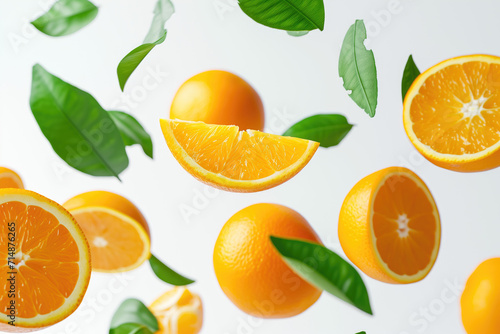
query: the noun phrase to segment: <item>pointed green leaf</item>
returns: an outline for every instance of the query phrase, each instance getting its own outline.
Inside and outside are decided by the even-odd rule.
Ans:
[[[79,30],[87,25],[94,20],[98,13],[98,8],[90,2],[86,0],[58,0],[49,10],[49,11],[38,18],[31,23],[40,31],[47,35],[57,37],[71,34]]]
[[[286,131],[282,136],[290,136],[319,142],[321,147],[327,148],[333,146],[338,145],[351,129],[354,125],[349,124],[345,116],[337,114],[320,114],[306,118],[295,124]]]
[[[137,144],[141,145],[145,154],[152,158],[153,158],[153,146],[151,138],[149,134],[145,130],[141,124],[132,116],[126,113],[118,111],[107,111],[115,123],[118,128],[120,132],[125,145],[129,146]]]
[[[361,277],[355,268],[335,253],[321,245],[301,240],[287,239],[271,236],[271,240],[273,244],[285,261],[297,274],[310,283],[318,288],[326,291],[365,312],[371,315],[372,313],[367,290]]]
[[[136,299],[131,298],[124,301],[118,308],[113,316],[111,321],[110,328],[113,329],[117,328],[125,324],[135,324],[144,326],[148,329],[154,332],[158,331],[159,327],[158,322],[156,318],[146,306],[140,301]],[[121,333],[129,333],[122,331],[124,332],[117,331],[116,334]],[[133,326],[125,326],[125,328],[131,327]]]
[[[117,73],[121,90],[123,91],[127,81],[131,75],[143,60],[155,46],[161,44],[165,41],[167,33],[166,29],[164,27],[167,20],[171,17],[175,10],[173,4],[168,0],[158,0],[155,7],[153,20],[149,30],[144,40],[143,44],[130,51],[120,62],[117,69]]]
[[[403,75],[401,89],[402,87],[402,96],[403,102],[407,93],[407,92],[416,78],[420,75],[420,72],[418,68],[414,62],[412,55],[410,55],[406,64]]]
[[[62,80],[46,71],[43,67],[37,64],[33,68],[33,74],[30,104],[32,112],[42,132],[48,140],[57,154],[67,163],[74,168],[86,174],[97,176],[118,176],[128,165],[128,159],[120,132],[109,115],[90,94],[79,89]]]
[[[142,61],[156,45],[163,43],[166,37],[167,33],[165,29],[163,36],[160,39],[153,43],[143,44],[133,50],[126,55],[120,62],[118,66],[117,71],[120,87],[123,92],[126,83],[131,75]]]
[[[188,285],[195,282],[195,281],[185,277],[179,274],[167,266],[158,259],[152,254],[149,261],[152,269],[158,278],[167,283],[177,286],[181,286]]]
[[[365,26],[363,20],[356,20],[356,22],[351,26],[346,34],[343,42],[339,59],[339,75],[343,78],[345,90],[350,91],[350,96],[355,103],[364,110],[370,117],[374,117],[376,111],[378,95],[378,90],[377,73],[374,55],[372,51],[366,49],[364,42],[367,36]]]
[[[251,18],[255,21],[261,24],[272,28],[290,31],[308,31],[317,29],[324,30],[325,14],[324,4],[323,0],[240,0],[239,3],[241,9]]]

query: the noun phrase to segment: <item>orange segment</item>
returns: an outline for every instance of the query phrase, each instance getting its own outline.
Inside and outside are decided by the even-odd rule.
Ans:
[[[13,171],[9,169],[4,167],[0,167],[0,188],[15,188],[24,189],[24,186],[22,180],[18,174]]]
[[[0,189],[0,250],[0,257],[5,260],[0,266],[0,279],[2,289],[5,293],[0,294],[0,313],[9,314],[9,307],[14,299],[16,311],[15,328],[5,324],[10,320],[4,316],[0,317],[0,330],[9,331],[27,331],[52,325],[67,317],[78,307],[88,286],[90,275],[90,256],[88,244],[80,228],[70,214],[59,205],[35,193],[19,189]],[[7,293],[11,288],[12,281],[15,286],[12,297]],[[14,276],[15,280],[7,281]]]
[[[486,170],[500,166],[500,87],[498,83],[500,79],[500,57],[481,55],[473,55],[450,59],[438,64],[421,74],[415,81],[409,90],[404,102],[404,123],[406,131],[412,143],[427,159],[439,166],[453,170],[466,172]]]
[[[150,307],[151,311],[158,319],[160,330],[155,334],[196,334],[200,332],[203,322],[203,308],[201,298],[184,287],[176,287],[165,293],[152,303]]]
[[[244,132],[240,132],[238,139],[233,147],[221,173],[222,175],[234,180],[254,180],[272,176],[276,172],[283,171],[291,165],[297,163],[306,153],[309,147],[309,143],[314,143],[301,139],[273,135],[251,130]]]
[[[190,122],[175,122],[162,120],[162,128],[164,132],[168,122],[176,141],[181,145],[187,155],[193,159],[201,168],[217,173],[221,172],[231,152],[232,147],[238,135],[238,127],[234,126],[212,125],[208,125],[201,122],[192,123]]]
[[[161,125],[167,144],[177,161],[191,174],[203,182],[222,189],[239,192],[250,192],[268,189],[284,182],[296,175],[310,160],[318,148],[319,144],[315,142],[296,138],[268,134],[253,130],[239,131],[238,126],[211,125],[200,122],[193,122],[174,120],[161,120]]]
[[[425,184],[416,174],[405,168],[397,167],[392,167],[377,172],[366,177],[356,184],[347,196],[342,206],[339,223],[339,237],[343,248],[347,256],[366,274],[376,279],[390,283],[408,283],[415,282],[424,278],[432,268],[437,257],[440,241],[440,221],[438,211],[432,196]]]
[[[89,242],[92,256],[93,270],[100,272],[121,272],[135,269],[147,260],[150,255],[150,244],[149,229],[146,221],[138,209],[127,199],[119,195],[103,191],[93,191],[78,195],[67,201],[64,205],[73,215],[81,227]]]

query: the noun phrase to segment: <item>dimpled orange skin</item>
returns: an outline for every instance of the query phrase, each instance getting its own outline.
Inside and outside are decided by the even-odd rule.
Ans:
[[[241,310],[253,316],[263,318],[286,318],[300,314],[314,304],[321,295],[321,291],[312,286],[292,271],[282,259],[270,241],[270,235],[288,238],[307,240],[321,244],[320,239],[306,220],[299,213],[285,206],[274,204],[261,203],[250,206],[238,212],[229,219],[222,229],[216,242],[213,256],[215,273],[222,289],[229,299]]]
[[[369,222],[370,203],[373,191],[384,176],[381,170],[362,179],[353,187],[344,200],[340,213],[338,230],[339,238],[343,249],[349,259],[366,274],[371,277],[378,280],[389,283],[396,283],[383,272],[376,264],[378,261],[375,254],[372,250],[372,242],[370,229],[365,227]]]
[[[231,125],[235,125],[239,126],[241,130],[251,129],[260,131],[264,131],[264,110],[262,102],[257,92],[244,80],[238,76],[229,72],[218,70],[211,70],[196,75],[184,82],[177,92],[173,100],[170,111],[170,118],[191,121],[201,121],[208,124]]]
[[[481,263],[468,279],[463,293],[461,299],[462,321],[467,333],[470,334],[498,334],[500,327],[500,258],[492,258]]]
[[[85,207],[105,207],[117,211],[130,217],[137,221],[146,231],[150,237],[150,232],[148,224],[145,218],[137,207],[129,200],[117,194],[106,191],[90,191],[78,195],[70,199],[62,205],[69,211],[73,211]]]

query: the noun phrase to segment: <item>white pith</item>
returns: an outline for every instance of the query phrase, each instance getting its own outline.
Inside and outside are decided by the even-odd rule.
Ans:
[[[463,114],[462,119],[466,119],[469,118],[469,122],[471,122],[474,117],[479,117],[484,121],[485,121],[484,117],[482,115],[482,111],[487,110],[484,108],[484,104],[488,99],[482,96],[480,98],[476,99],[471,99],[471,101],[467,103],[465,103],[460,111]]]
[[[108,245],[108,241],[102,237],[98,236],[93,239],[93,245],[97,247],[106,247]]]
[[[408,217],[406,213],[400,214],[396,222],[398,223],[398,228],[397,232],[400,238],[405,238],[409,236],[410,229],[409,226],[410,219]]]

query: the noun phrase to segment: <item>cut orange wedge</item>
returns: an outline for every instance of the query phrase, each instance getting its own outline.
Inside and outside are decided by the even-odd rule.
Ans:
[[[18,174],[13,171],[9,169],[4,167],[0,167],[0,188],[15,188],[24,189],[24,186],[22,180]]]
[[[346,197],[341,209],[339,221],[339,238],[343,249],[350,260],[366,274],[375,279],[389,283],[412,283],[420,280],[427,276],[435,262],[439,251],[441,231],[439,213],[431,193],[423,181],[414,173],[408,169],[400,167],[390,167],[374,173],[364,178],[356,184]]]
[[[420,75],[414,82],[408,91],[404,103],[403,119],[406,132],[410,140],[419,152],[436,165],[455,171],[468,172],[483,171],[500,166],[500,57],[484,55],[472,55],[449,59],[432,67]]]
[[[114,193],[103,191],[92,191],[75,196],[64,203],[64,207],[71,212],[80,225],[90,244],[93,266],[93,270],[99,272],[112,273],[128,271],[137,268],[150,257],[150,243],[149,228],[145,219],[137,207],[127,199]]]
[[[198,295],[193,293],[185,287],[175,287],[165,293],[152,303],[150,309],[157,319],[159,323],[159,330],[155,334],[196,334],[200,332],[203,322],[203,307],[201,299]]]
[[[0,331],[15,332],[28,332],[50,326],[64,319],[74,312],[81,302],[89,284],[91,268],[90,252],[85,236],[74,219],[64,208],[52,201],[31,191],[9,188],[11,189],[0,189],[0,257],[2,261],[0,268],[0,315]]]
[[[189,173],[201,181],[212,186],[229,191],[240,192],[253,192],[272,188],[288,180],[297,174],[310,160],[318,148],[319,143],[307,140],[270,134],[252,130],[240,131],[237,126],[219,125],[211,125],[200,122],[194,122],[175,120],[160,120],[163,133],[169,148],[176,159]]]

